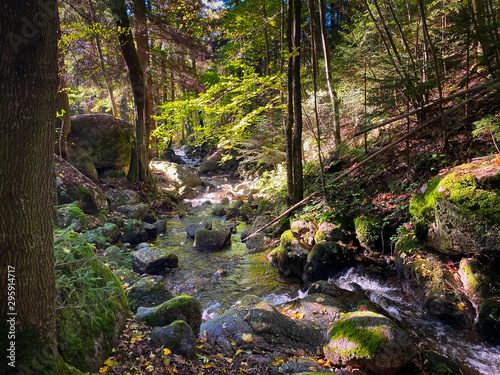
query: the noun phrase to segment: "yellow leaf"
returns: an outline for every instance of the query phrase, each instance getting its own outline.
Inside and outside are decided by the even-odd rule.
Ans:
[[[64,178],[64,175],[61,173],[59,173],[59,176],[63,178]]]
[[[132,338],[130,342],[133,344],[134,342],[135,344],[136,339],[134,338]]]
[[[253,340],[253,338],[251,334],[243,334],[242,336],[242,340],[248,343],[251,343]]]
[[[222,353],[218,353],[217,356],[217,357],[222,359],[223,358],[223,354]]]
[[[147,371],[149,372],[153,372],[154,370],[154,366],[152,365],[148,365],[146,368]]]
[[[105,360],[104,363],[106,365],[109,367],[111,367],[115,365],[115,361],[113,359],[109,358]]]
[[[228,363],[232,363],[234,361],[230,358],[226,358],[228,357],[224,358]]]
[[[106,373],[108,371],[109,367],[108,366],[104,366],[102,367],[101,367],[99,371],[101,372],[99,373]]]
[[[279,366],[283,364],[284,363],[284,359],[279,357],[274,359],[271,365],[274,366]]]
[[[144,367],[149,365],[151,363],[149,361],[144,361],[146,362],[142,363],[141,367],[142,365]]]
[[[242,349],[238,349],[235,354],[235,356],[237,356],[242,353]]]
[[[461,303],[457,303],[459,304],[457,305],[460,310],[463,311],[465,307],[465,304],[463,302],[459,302]]]
[[[163,351],[163,355],[167,355],[171,354],[171,350],[167,348],[164,348]]]
[[[321,297],[319,297],[315,300],[318,302],[324,302],[325,300],[325,298]]]

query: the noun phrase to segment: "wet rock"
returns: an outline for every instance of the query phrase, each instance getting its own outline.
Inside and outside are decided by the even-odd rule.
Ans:
[[[466,375],[466,372],[464,371],[456,364],[448,358],[441,355],[433,351],[424,351],[424,355],[423,368],[426,375]]]
[[[298,278],[302,280],[307,259],[310,250],[295,237],[292,231],[288,230],[282,234],[279,247],[271,252],[268,256],[272,265],[278,268],[281,274],[289,278]]]
[[[163,160],[174,163],[179,164],[184,164],[185,162],[180,156],[176,154],[174,149],[170,148],[168,148],[164,150],[164,152],[160,155],[160,159]]]
[[[476,328],[483,338],[492,343],[496,345],[500,345],[500,302],[494,299],[490,299],[482,302],[478,307],[478,320],[476,324]]]
[[[128,189],[113,189],[106,191],[105,196],[110,202],[111,210],[115,210],[119,207],[129,205],[135,205],[140,203],[140,199],[138,195],[134,190]]]
[[[200,229],[195,233],[194,248],[199,251],[216,251],[221,250],[227,247],[230,242],[231,238],[231,233],[224,228],[219,229],[214,229],[210,230],[206,229]]]
[[[459,265],[458,273],[465,292],[471,302],[477,306],[484,300],[495,296],[495,285],[500,285],[500,275],[494,271],[495,264],[491,260],[485,258],[481,259],[479,255],[475,255],[470,258],[462,258]]]
[[[116,224],[110,223],[106,223],[104,226],[91,230],[86,231],[83,236],[89,243],[93,243],[95,246],[100,247],[116,242],[120,234],[120,228]]]
[[[140,276],[136,273],[130,269],[126,268],[119,268],[113,271],[113,272],[123,286],[129,287],[136,283],[139,279],[140,281]]]
[[[251,251],[253,253],[265,251],[268,248],[271,241],[269,237],[268,237],[263,233],[262,232],[255,235],[254,235],[247,240],[245,242],[247,249]]]
[[[205,229],[210,230],[212,227],[212,221],[202,221],[200,222],[195,224],[191,224],[187,225],[186,230],[188,238],[194,239],[195,235],[198,230]]]
[[[147,276],[138,281],[125,292],[128,300],[131,311],[135,313],[139,307],[152,307],[157,306],[168,300],[172,299],[173,297],[172,293],[166,289],[161,276]]]
[[[347,232],[338,224],[326,221],[324,221],[319,224],[319,226],[314,237],[315,243],[328,242],[336,242],[341,241],[345,243],[349,242],[351,238]]]
[[[326,280],[347,266],[354,259],[354,252],[348,250],[333,242],[324,242],[314,245],[307,257],[307,260],[302,278],[306,284],[320,280]]]
[[[57,223],[60,228],[66,228],[72,225],[75,232],[80,232],[86,224],[87,220],[86,216],[81,209],[77,205],[77,201],[69,204],[57,207],[57,213],[58,223]]]
[[[131,253],[132,259],[132,266],[134,271],[140,274],[159,275],[172,268],[178,267],[178,257],[173,253],[165,249],[151,246],[147,246],[135,251]]]
[[[145,222],[150,224],[154,224],[158,219],[158,215],[154,212],[155,211],[149,210],[147,215],[146,216],[143,220]]]
[[[125,121],[117,119],[112,116],[92,114],[94,115],[84,115],[72,117],[71,122],[71,132],[68,136],[68,148],[73,159],[77,159],[85,155],[91,159],[97,170],[101,173],[107,170],[122,172],[128,168],[130,164],[130,158],[132,149],[133,125]]]
[[[160,235],[161,234],[166,233],[167,228],[167,224],[166,220],[162,219],[159,220],[158,220],[154,223],[156,230],[156,235]]]
[[[375,313],[362,311],[345,314],[342,318],[334,323],[330,332],[331,340],[324,348],[326,358],[330,360],[335,366],[352,366],[383,374],[394,374],[416,356],[416,350],[408,334],[386,317]]]
[[[202,163],[198,169],[198,174],[205,174],[213,172],[222,171],[233,172],[237,170],[239,162],[239,159],[234,156],[223,160],[223,157],[229,152],[219,148],[216,152],[210,155],[204,159]]]
[[[149,207],[145,204],[140,203],[142,204],[130,205],[124,205],[117,208],[116,211],[117,211],[125,216],[126,218],[138,220],[142,220],[148,215],[149,211]]]
[[[177,320],[182,320],[189,324],[195,335],[199,335],[202,318],[202,307],[200,303],[196,298],[189,296],[178,296],[169,300],[154,308],[139,308],[136,315],[136,319],[154,327],[166,326]]]
[[[175,354],[181,355],[185,358],[189,358],[194,357],[196,340],[197,338],[193,332],[192,328],[185,322],[181,320],[176,320],[167,326],[154,328],[150,336],[153,341],[159,346],[170,349]]]
[[[123,242],[134,243],[134,244],[142,242],[147,240],[150,238],[150,234],[146,231],[144,222],[136,220],[128,220],[122,229],[122,233],[119,237],[119,240]]]
[[[96,215],[100,213],[108,211],[108,203],[101,189],[91,180],[80,172],[68,162],[62,158],[55,156],[55,169],[57,193],[58,204],[68,204],[77,201],[77,206],[86,214]]]

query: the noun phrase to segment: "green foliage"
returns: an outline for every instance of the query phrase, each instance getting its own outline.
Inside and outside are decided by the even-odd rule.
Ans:
[[[495,117],[491,115],[489,115],[482,118],[481,120],[474,122],[475,129],[472,133],[473,137],[478,137],[481,135],[486,134],[490,136],[496,148],[497,152],[500,152],[497,144],[500,140],[500,119]]]

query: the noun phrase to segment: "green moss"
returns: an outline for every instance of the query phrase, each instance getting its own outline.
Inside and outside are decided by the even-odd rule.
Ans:
[[[55,244],[56,271],[58,348],[64,361],[76,367],[82,371],[95,371],[99,363],[109,355],[119,332],[115,332],[115,323],[117,319],[124,321],[129,312],[127,302],[120,283],[114,274],[96,258],[90,245],[79,235],[71,233],[57,240]],[[96,344],[102,349],[102,353],[96,353]]]
[[[344,338],[356,344],[352,349],[341,350],[339,354],[343,356],[348,357],[353,355],[358,357],[367,358],[373,358],[379,352],[383,345],[388,339],[384,332],[388,328],[381,323],[367,325],[368,321],[371,317],[377,319],[378,314],[370,313],[362,313],[356,312],[343,315],[340,320],[335,323],[330,332],[331,340],[336,341]],[[356,319],[357,317],[361,318],[368,317],[367,322],[363,319]]]
[[[424,241],[427,240],[429,228],[428,224],[422,220],[417,220],[415,224],[415,226],[414,230],[416,239],[420,241]]]
[[[80,222],[82,226],[85,226],[87,222],[86,216],[82,210],[78,207],[78,202],[74,202],[69,204],[59,206],[58,208],[60,220],[58,222],[63,223],[62,227],[67,227],[72,224],[73,220]],[[64,216],[64,220],[61,220],[61,216]]]
[[[383,228],[381,219],[376,217],[370,217],[360,216],[355,219],[354,223],[356,232],[358,239],[362,245],[366,247],[371,248],[375,247],[381,236],[382,227]]]
[[[293,244],[296,239],[292,231],[290,230],[286,230],[281,236],[280,241],[281,247],[285,247],[288,245],[289,245]]]
[[[425,221],[425,222],[429,222],[433,221],[434,208],[433,207],[436,199],[439,195],[438,191],[438,186],[443,176],[438,175],[428,182],[426,189],[424,193],[418,193],[414,194],[410,202],[409,210],[412,215]]]

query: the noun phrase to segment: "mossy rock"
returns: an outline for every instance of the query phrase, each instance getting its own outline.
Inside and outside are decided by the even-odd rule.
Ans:
[[[100,262],[95,256],[89,244],[78,235],[69,233],[55,241],[57,305],[57,323],[58,345],[59,351],[64,361],[84,372],[96,372],[105,359],[108,358],[125,325],[125,322],[129,315],[129,308],[120,282],[110,269]]]
[[[82,230],[87,223],[87,219],[85,214],[78,206],[78,202],[74,202],[69,204],[59,206],[57,209],[58,217],[58,226],[61,228],[66,228],[73,224],[73,230],[78,231]]]
[[[500,301],[497,299],[490,299],[482,302],[478,307],[478,320],[476,324],[476,327],[481,336],[486,340],[490,342],[495,345],[500,345]]]
[[[500,275],[495,270],[495,264],[489,259],[480,259],[479,255],[475,255],[470,258],[463,258],[461,259],[458,272],[460,276],[464,291],[467,295],[470,301],[477,305],[489,298],[500,297],[500,292],[495,295],[496,285],[500,285]]]
[[[169,269],[178,267],[179,260],[176,254],[164,248],[152,246],[147,246],[145,247],[139,248],[131,253],[133,270],[140,274],[159,275],[164,273]]]
[[[82,173],[93,181],[96,182],[98,181],[98,173],[93,161],[90,156],[86,155],[88,154],[84,154],[74,161],[74,163],[75,167]]]
[[[124,287],[128,288],[135,284],[136,282],[140,280],[140,276],[136,273],[130,269],[126,268],[119,268],[112,271]]]
[[[304,274],[304,270],[307,262],[307,258],[309,254],[309,249],[303,244],[298,239],[291,230],[287,230],[281,235],[280,246],[269,254],[273,266],[277,267],[282,275],[289,278],[297,278],[301,281]]]
[[[409,335],[396,325],[393,321],[382,315],[366,311],[345,314],[337,321],[333,325],[330,331],[330,342],[324,347],[325,355],[335,366],[350,366],[362,368],[377,373],[394,374],[404,366],[416,355],[416,351]]]
[[[119,240],[125,243],[138,243],[146,241],[151,237],[144,227],[145,223],[141,221],[132,219],[126,222],[122,229],[122,233],[119,237]]]
[[[139,310],[136,315],[138,320],[142,321],[148,325],[155,327],[166,326],[177,320],[182,320],[190,325],[195,335],[199,335],[202,318],[202,314],[203,310],[201,304],[196,298],[185,295],[172,298],[153,309]]]
[[[91,230],[86,231],[83,236],[88,242],[93,244],[98,247],[103,247],[107,244],[111,244],[117,240],[120,234],[120,228],[116,224],[112,223],[106,223],[104,226]]]
[[[196,250],[201,251],[207,252],[218,251],[222,250],[228,246],[231,240],[231,232],[223,228],[219,230],[216,229],[215,230],[212,223],[212,230],[205,229],[201,229],[196,232],[193,245]]]
[[[152,307],[157,306],[173,298],[172,293],[166,289],[161,276],[149,276],[141,279],[126,291],[126,295],[128,300],[131,311],[135,313],[139,307]]]
[[[428,245],[443,253],[451,255],[458,255],[467,252],[484,252],[495,256],[500,254],[500,199],[499,188],[500,175],[499,156],[494,156],[453,168],[447,175],[438,175],[420,189],[418,193],[414,194],[410,203],[410,212],[416,217],[418,221],[429,225],[428,237],[427,241]],[[419,235],[420,240],[426,239]]]
[[[192,328],[185,322],[181,320],[176,320],[167,326],[154,328],[150,336],[153,342],[154,342],[159,346],[170,349],[175,354],[181,355],[185,358],[190,358],[194,356],[195,352],[195,346],[197,337],[193,332]]]
[[[132,266],[131,252],[130,249],[116,246],[108,246],[104,251],[101,257],[102,261],[107,265],[113,270],[120,269],[118,268],[123,268],[131,270]]]
[[[357,237],[361,245],[365,248],[369,250],[374,250],[381,247],[381,236],[383,228],[383,221],[377,217],[372,217],[360,216],[355,219],[354,224]]]
[[[320,280],[326,280],[350,264],[354,258],[354,252],[350,251],[334,242],[321,242],[314,245],[307,257],[307,261],[304,269],[303,280],[307,284]]]

